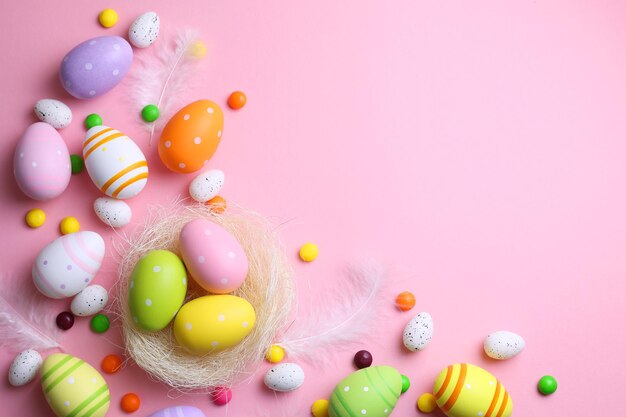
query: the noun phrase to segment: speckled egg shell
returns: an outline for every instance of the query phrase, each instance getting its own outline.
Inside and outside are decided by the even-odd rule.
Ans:
[[[123,201],[108,197],[100,197],[94,201],[94,210],[98,218],[104,223],[112,227],[116,228],[125,226],[131,221],[132,213],[130,206]]]
[[[118,36],[103,36],[88,40],[76,46],[63,59],[60,71],[60,81],[67,92],[76,98],[83,99],[94,98],[102,95],[114,88],[124,77],[132,64],[133,54],[130,44],[124,39]]]
[[[220,170],[208,170],[200,174],[190,183],[189,190],[190,195],[196,202],[204,203],[210,200],[219,194],[220,191],[224,184],[224,173]]]
[[[106,305],[108,301],[108,293],[106,289],[99,285],[92,285],[86,287],[73,298],[71,305],[71,310],[74,315],[83,317],[93,315],[101,311]]]
[[[47,402],[58,417],[73,417],[77,416],[92,417],[104,417],[109,407],[110,401],[110,395],[108,387],[105,381],[98,371],[81,359],[67,354],[56,353],[47,357],[41,369],[41,385]]]
[[[156,40],[159,34],[160,28],[160,19],[156,12],[147,12],[137,17],[130,27],[128,34],[130,43],[137,48],[145,48],[153,44]]]
[[[148,166],[144,154],[132,139],[117,130],[102,125],[93,127],[87,131],[83,145],[83,156],[88,173],[93,182],[102,192],[111,197],[121,199],[125,199],[133,197],[140,193],[146,185],[148,177]]]
[[[189,173],[197,171],[206,164],[215,152],[221,140],[223,128],[223,112],[217,104],[208,100],[199,100],[186,106],[176,113],[168,122],[161,134],[158,147],[158,151],[161,161],[172,171],[180,173]]]
[[[189,406],[175,406],[173,407],[168,407],[160,410],[154,413],[149,415],[148,417],[205,417],[205,414],[199,409],[195,407]]]
[[[183,261],[194,280],[207,291],[217,294],[224,294],[229,293],[240,287],[246,279],[248,271],[248,259],[241,245],[232,234],[217,224],[204,219],[196,219],[188,223],[181,229],[180,238],[180,248]]]
[[[32,277],[36,287],[40,292],[49,297],[59,299],[73,296],[83,290],[91,281],[99,270],[104,256],[105,248],[104,241],[100,235],[91,231],[80,231],[59,237],[40,251],[32,267]]]
[[[305,377],[303,369],[298,365],[294,363],[284,363],[277,365],[268,370],[264,378],[264,382],[267,387],[272,390],[282,392],[287,392],[292,391],[298,388],[303,384]]]
[[[60,101],[53,99],[42,99],[35,104],[34,109],[35,114],[41,121],[49,124],[56,129],[62,129],[68,126],[72,120],[72,113],[70,108]]]
[[[525,348],[525,340],[519,335],[509,331],[497,331],[488,335],[484,342],[484,351],[490,358],[501,360],[509,359],[520,353]]]
[[[32,349],[28,349],[18,354],[10,366],[8,379],[10,384],[16,387],[25,385],[33,380],[42,364],[43,360],[40,354],[36,351]]]
[[[18,142],[14,156],[14,175],[17,183],[21,190],[29,197],[36,200],[44,201],[52,199],[60,195],[68,186],[71,175],[71,169],[69,152],[65,143],[57,131],[49,123],[38,122],[29,126]]]
[[[405,327],[403,334],[403,342],[406,348],[411,351],[416,351],[424,349],[430,342],[433,336],[434,328],[433,320],[429,313],[421,312],[412,319]]]

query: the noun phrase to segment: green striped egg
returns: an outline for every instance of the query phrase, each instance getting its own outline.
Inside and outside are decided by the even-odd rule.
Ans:
[[[362,369],[353,373],[341,381],[335,388],[331,395],[329,407],[329,417],[384,417],[391,414],[401,394],[402,386],[402,376],[396,369],[388,366],[375,366]]]
[[[58,417],[104,417],[109,407],[110,399],[109,389],[103,377],[91,366],[81,359],[67,354],[57,353],[47,357],[41,369],[41,383],[44,394],[49,405]]]

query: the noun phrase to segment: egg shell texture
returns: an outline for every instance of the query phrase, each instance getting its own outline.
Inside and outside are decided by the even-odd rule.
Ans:
[[[275,366],[268,370],[264,378],[264,382],[267,387],[275,391],[284,392],[292,391],[298,388],[303,384],[305,377],[304,372],[300,366],[294,363],[284,363]]]
[[[47,357],[41,369],[41,385],[47,402],[58,417],[104,417],[109,407],[110,397],[108,386],[100,373],[87,363],[77,357],[60,353],[56,353]]]
[[[484,349],[486,354],[491,358],[500,360],[509,359],[520,353],[525,348],[525,340],[519,335],[509,331],[497,331],[488,335],[484,342]]]
[[[403,334],[403,342],[406,348],[412,351],[422,350],[429,344],[432,339],[434,330],[434,324],[432,318],[429,313],[421,312],[412,319],[405,327]]]
[[[72,113],[69,107],[59,100],[51,99],[42,99],[37,102],[34,107],[34,111],[36,115],[41,121],[49,124],[56,129],[61,129],[66,127],[72,122]]]
[[[210,295],[197,298],[185,304],[179,311],[174,321],[174,334],[179,344],[190,352],[199,355],[221,351],[235,346],[247,336],[253,328],[256,320],[255,310],[246,299],[230,295]]]
[[[233,235],[217,224],[204,219],[196,219],[188,223],[182,228],[180,236],[180,248],[182,257],[191,275],[198,284],[209,292],[220,294],[225,294],[233,291],[242,285],[246,278],[248,271],[248,259],[241,245]]]
[[[482,368],[469,364],[462,364],[450,365],[438,375],[433,386],[433,391],[438,407],[449,417],[474,417],[478,416],[489,417],[509,417],[512,412],[512,401],[503,385],[492,375]]]
[[[385,417],[392,413],[401,394],[402,386],[402,378],[396,369],[388,366],[373,366],[356,371],[338,383],[331,395],[329,405],[329,417],[349,417],[365,415],[369,417]]]
[[[23,386],[30,382],[34,379],[42,364],[43,360],[40,354],[36,351],[32,349],[28,349],[18,354],[11,364],[9,371],[9,383],[13,386]]]
[[[35,260],[32,269],[32,278],[38,290],[48,297],[60,299],[73,296],[83,290],[91,281],[99,270],[104,256],[105,246],[104,241],[100,235],[91,231],[80,231],[59,237],[42,249]]]
[[[130,43],[137,48],[145,48],[153,44],[156,40],[159,34],[160,28],[160,19],[156,12],[146,12],[135,19],[131,25],[128,34]]]
[[[50,124],[38,122],[29,126],[18,142],[14,156],[14,175],[17,183],[21,190],[29,197],[36,200],[44,201],[52,199],[60,195],[68,186],[71,176],[71,169],[69,152],[65,143],[60,135]]]
[[[94,210],[98,218],[104,223],[115,228],[126,226],[131,220],[132,216],[132,211],[129,205],[123,201],[108,197],[100,197],[94,201]]]
[[[76,46],[63,58],[60,71],[60,81],[67,92],[76,98],[85,99],[97,97],[111,90],[123,79],[132,64],[133,54],[130,44],[124,39],[118,36],[103,36],[87,40]]]
[[[93,127],[87,131],[83,145],[83,156],[88,173],[93,182],[102,192],[111,197],[121,199],[127,199],[135,196],[145,187],[148,177],[148,165],[145,157],[141,150],[132,139],[120,132],[107,126],[100,125]]]
[[[180,173],[189,173],[197,171],[205,165],[215,152],[221,140],[223,128],[223,112],[217,104],[209,100],[199,100],[186,106],[176,113],[168,122],[161,134],[158,147],[158,151],[161,161],[172,171]]]
[[[199,409],[195,407],[189,406],[175,406],[173,407],[168,407],[160,410],[154,413],[149,415],[148,417],[206,417],[204,413]]]
[[[204,203],[218,195],[224,184],[224,173],[220,170],[208,170],[200,174],[190,183],[189,190],[190,196],[196,201]]]
[[[85,288],[73,298],[71,305],[71,310],[74,315],[83,317],[93,315],[101,311],[106,305],[108,301],[108,293],[105,288],[99,285],[90,285]]]

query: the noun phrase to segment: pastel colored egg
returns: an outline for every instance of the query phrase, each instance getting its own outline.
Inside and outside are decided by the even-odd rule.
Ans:
[[[525,346],[525,340],[519,335],[509,331],[497,331],[488,335],[484,342],[484,351],[490,358],[501,360],[509,359],[521,353]]]
[[[11,385],[16,387],[26,385],[34,379],[42,364],[43,360],[40,354],[36,351],[32,349],[28,349],[18,354],[12,363],[9,369],[9,374],[8,378]]]
[[[74,315],[84,317],[93,315],[101,311],[106,305],[108,301],[108,293],[106,289],[99,285],[90,285],[85,288],[73,298],[71,305],[71,310]]]
[[[433,392],[438,406],[448,417],[474,417],[478,416],[489,417],[509,417],[512,412],[512,402],[504,386],[492,375],[482,368],[469,364],[462,363],[449,366],[438,375],[433,386]]]
[[[224,173],[220,170],[208,170],[200,174],[190,183],[189,190],[190,195],[196,202],[204,203],[216,197],[219,193],[224,184]]]
[[[133,55],[132,48],[126,40],[118,36],[102,36],[85,41],[75,47],[63,58],[60,71],[60,79],[65,90],[75,98],[83,99],[94,98],[102,95],[114,88],[123,78],[129,70],[132,63]]]
[[[434,331],[434,324],[432,318],[429,313],[421,312],[412,319],[405,327],[403,334],[403,342],[406,348],[411,351],[416,351],[424,349],[429,344],[432,339]]]
[[[85,288],[92,280],[100,268],[105,253],[105,243],[101,236],[95,232],[89,231],[81,231],[59,237],[40,251],[32,267],[32,277],[36,287],[40,292],[49,297],[59,299],[74,296]]]
[[[305,377],[304,372],[300,366],[294,363],[284,363],[277,365],[268,370],[264,378],[264,384],[271,390],[282,392],[287,392],[295,390],[303,384]]]
[[[149,415],[148,417],[206,417],[204,413],[199,409],[195,407],[189,406],[175,406],[173,407],[167,407]]]
[[[91,417],[105,417],[110,403],[110,394],[107,384],[99,372],[86,362],[76,357],[61,353],[55,353],[47,357],[41,369],[41,385],[47,402],[58,417],[72,417],[76,416]]]
[[[94,210],[98,218],[104,223],[112,227],[116,228],[125,226],[131,221],[132,213],[130,206],[123,201],[108,197],[100,197],[94,201]]]
[[[149,331],[158,331],[166,327],[174,317],[183,304],[187,288],[187,277],[185,267],[180,259],[174,253],[164,250],[153,250],[144,255],[137,263],[132,272],[129,287],[129,302],[130,310],[133,320],[139,328]]]
[[[158,151],[161,161],[172,171],[180,173],[189,173],[197,171],[205,165],[215,152],[221,140],[223,128],[223,112],[217,104],[209,100],[199,100],[186,106],[176,113],[168,122],[161,134],[158,147]]]
[[[396,369],[388,366],[373,366],[354,372],[338,383],[331,395],[329,406],[329,417],[349,417],[365,415],[369,417],[385,417],[392,413],[401,394],[402,386],[402,378]]]
[[[243,340],[250,332],[254,326],[256,319],[255,311],[251,304],[245,299],[230,295],[210,295],[197,298],[183,305],[176,316],[173,327],[175,337],[179,344],[193,354],[201,355],[214,352],[218,352],[235,346]]]
[[[35,104],[34,109],[35,114],[41,121],[49,124],[56,129],[62,129],[68,126],[72,120],[72,113],[69,107],[59,100],[51,99],[41,99]]]
[[[145,187],[148,177],[148,167],[146,159],[141,150],[132,139],[120,132],[104,125],[93,127],[87,131],[83,145],[83,156],[88,173],[94,184],[104,193],[110,197],[121,199],[126,199],[136,196]]]
[[[129,29],[128,35],[130,43],[137,48],[145,48],[153,44],[156,40],[159,34],[160,28],[160,19],[156,12],[145,12],[134,20]]]
[[[18,142],[14,156],[14,175],[17,183],[21,190],[29,197],[36,200],[44,201],[52,199],[60,195],[68,186],[71,175],[71,169],[69,152],[65,143],[57,131],[49,123],[38,122],[29,126]]]
[[[248,272],[248,259],[241,245],[233,235],[217,224],[204,219],[196,219],[186,224],[182,229],[180,235],[180,248],[182,257],[191,275],[197,283],[207,291],[218,294],[225,294],[233,291],[241,286],[245,280]]]

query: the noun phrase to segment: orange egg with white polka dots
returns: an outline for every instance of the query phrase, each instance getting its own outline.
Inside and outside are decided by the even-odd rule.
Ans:
[[[199,100],[184,107],[173,116],[162,131],[158,147],[159,156],[166,167],[175,172],[182,173],[192,173],[202,168],[214,154],[221,140],[223,128],[223,112],[217,104],[209,100]]]

